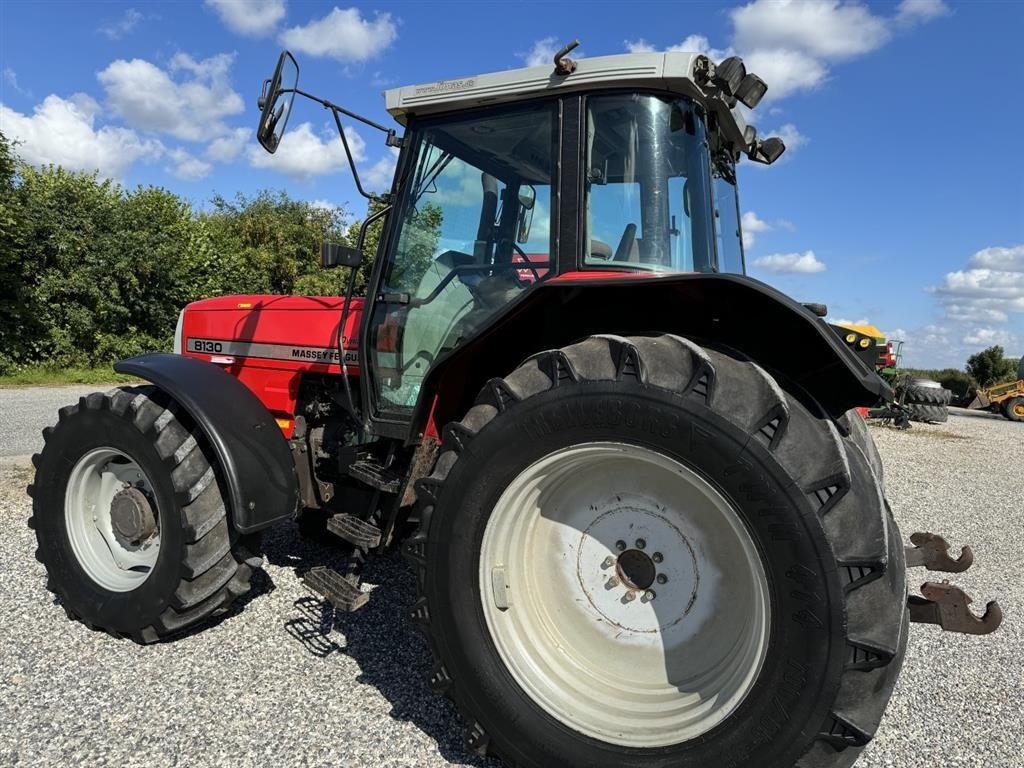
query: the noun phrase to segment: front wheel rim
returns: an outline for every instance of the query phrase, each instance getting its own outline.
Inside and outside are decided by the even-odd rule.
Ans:
[[[691,469],[651,449],[622,443],[591,443],[558,450],[530,465],[509,484],[491,513],[482,540],[479,576],[483,612],[494,646],[516,683],[546,713],[580,733],[603,742],[635,748],[655,748],[685,742],[709,731],[734,712],[757,682],[769,642],[770,599],[764,565],[742,519],[725,497]]]
[[[65,494],[65,523],[71,548],[79,564],[89,577],[100,586],[112,592],[126,592],[137,588],[148,579],[156,564],[160,549],[159,517],[152,482],[138,464],[126,454],[114,448],[102,447],[89,451],[76,462],[69,476]],[[111,512],[120,505],[120,512]]]

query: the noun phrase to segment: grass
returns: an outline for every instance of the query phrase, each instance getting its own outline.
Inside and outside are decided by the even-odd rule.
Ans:
[[[0,388],[39,386],[54,386],[80,384],[114,384],[139,382],[137,378],[115,373],[109,365],[95,368],[60,366],[49,364],[39,364],[25,367],[11,373],[0,375]]]

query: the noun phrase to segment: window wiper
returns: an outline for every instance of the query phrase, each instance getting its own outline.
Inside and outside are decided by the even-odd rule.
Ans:
[[[414,205],[418,202],[420,198],[425,192],[429,188],[436,182],[436,180],[455,157],[451,153],[445,152],[435,162],[422,178],[419,184],[414,190],[412,201]]]

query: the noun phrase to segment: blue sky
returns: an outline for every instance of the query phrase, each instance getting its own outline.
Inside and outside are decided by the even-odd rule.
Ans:
[[[55,3],[0,1],[0,130],[19,141],[26,161],[97,170],[127,184],[160,184],[203,206],[213,194],[283,187],[296,197],[344,206],[358,216],[364,211],[325,113],[311,103],[298,104],[282,148],[272,158],[255,147],[256,97],[282,46],[291,47],[300,62],[302,87],[387,123],[380,92],[387,87],[492,71],[548,60],[559,43],[579,37],[583,56],[673,48],[708,52],[717,58],[736,51],[769,85],[769,95],[751,117],[762,135],[773,131],[787,139],[787,155],[770,169],[743,163],[740,179],[751,273],[804,301],[826,301],[834,319],[867,320],[906,340],[906,363],[961,367],[968,354],[998,342],[1014,355],[1024,352],[1024,108],[1019,92],[1024,73],[1019,47],[1024,25],[1024,3],[923,0],[860,3],[802,0],[755,0],[746,4],[668,3],[534,3],[445,2],[332,4],[276,0],[245,2]],[[360,126],[354,141],[365,183],[386,187],[395,161],[379,135]]]

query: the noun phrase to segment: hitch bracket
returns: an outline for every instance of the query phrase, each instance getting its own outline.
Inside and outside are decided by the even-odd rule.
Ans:
[[[912,595],[908,597],[908,607],[911,622],[938,625],[942,630],[973,635],[985,635],[996,631],[1002,622],[1003,614],[998,602],[992,601],[987,604],[985,613],[980,619],[968,608],[973,599],[961,589],[947,581],[940,582],[927,582],[921,587],[922,597]]]
[[[954,559],[949,556],[950,546],[942,536],[927,532],[916,532],[909,537],[914,546],[905,548],[906,564],[908,568],[922,566],[931,571],[937,571],[953,573],[960,573],[966,571],[973,565],[974,559],[973,552],[969,546],[962,547],[960,556]]]

